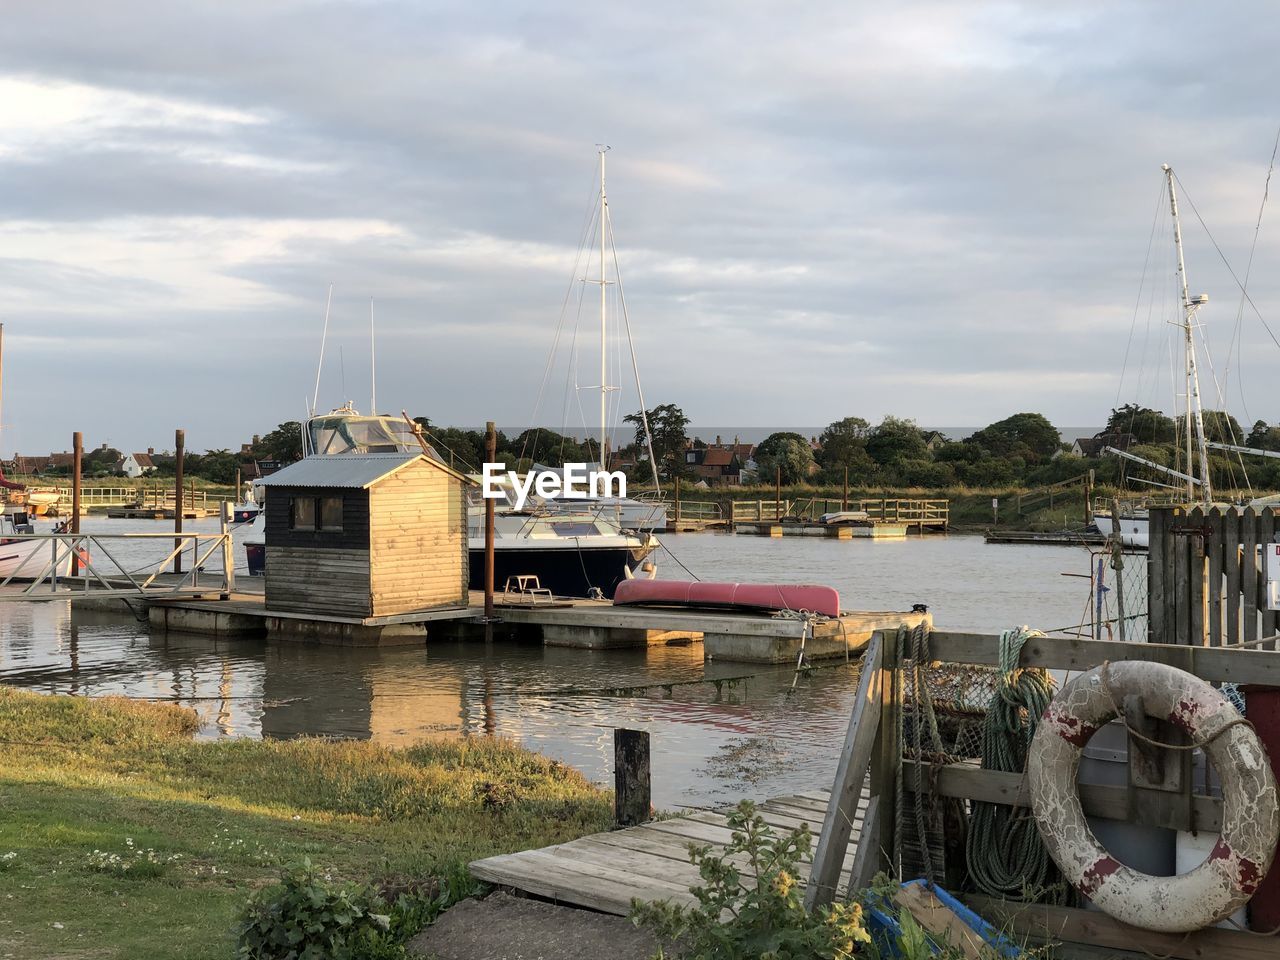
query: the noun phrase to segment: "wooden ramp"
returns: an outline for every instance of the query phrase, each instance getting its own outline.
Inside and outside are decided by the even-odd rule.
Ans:
[[[707,844],[722,850],[730,841],[732,831],[727,827],[729,807],[714,811],[704,811],[611,832],[592,835],[558,845],[471,862],[470,871],[478,879],[557,902],[626,916],[634,897],[644,901],[670,900],[690,904],[696,902],[688,890],[701,882],[696,868],[689,862],[689,844]],[[807,824],[816,846],[831,795],[824,790],[771,799],[756,808],[765,821],[780,834]],[[841,886],[846,887],[868,801],[865,788],[854,819],[851,841],[843,864]],[[800,879],[808,880],[809,864],[803,864]]]

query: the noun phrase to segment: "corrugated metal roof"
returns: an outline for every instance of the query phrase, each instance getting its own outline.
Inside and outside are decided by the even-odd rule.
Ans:
[[[264,486],[323,487],[342,489],[361,489],[366,488],[417,459],[428,460],[420,453],[390,452],[341,455],[314,455],[300,460],[259,481]]]

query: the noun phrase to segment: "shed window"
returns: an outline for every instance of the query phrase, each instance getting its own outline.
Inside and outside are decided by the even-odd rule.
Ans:
[[[339,496],[294,496],[291,505],[291,529],[309,531],[340,532],[343,528],[343,498]]]
[[[297,530],[314,530],[316,526],[316,498],[307,496],[292,497],[291,528]]]
[[[319,498],[319,529],[327,531],[341,531],[343,527],[343,499],[339,496],[327,496]]]

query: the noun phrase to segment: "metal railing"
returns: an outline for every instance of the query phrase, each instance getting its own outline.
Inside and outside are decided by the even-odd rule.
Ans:
[[[0,553],[18,551],[8,559],[19,561],[0,582],[0,600],[62,600],[80,597],[171,597],[189,594],[218,593],[225,596],[234,591],[234,555],[232,535],[225,527],[219,533],[41,533],[7,535],[0,544]],[[172,540],[173,546],[160,560],[148,559],[136,565],[118,559],[122,545]],[[179,565],[189,555],[186,572],[166,572],[170,566]]]

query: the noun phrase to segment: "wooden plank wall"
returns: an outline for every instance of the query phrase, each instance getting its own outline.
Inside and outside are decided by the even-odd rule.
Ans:
[[[272,611],[365,618],[371,615],[370,604],[369,551],[307,546],[267,545],[266,552],[265,606]]]
[[[417,610],[467,605],[469,597],[465,503],[461,481],[425,461],[419,461],[376,484],[370,491],[371,616],[385,616]]]
[[[1153,508],[1150,514],[1149,601],[1150,642],[1216,646],[1230,646],[1276,635],[1280,617],[1278,612],[1265,609],[1265,585],[1258,545],[1273,541],[1277,529],[1274,508],[1214,506],[1186,508]]]

